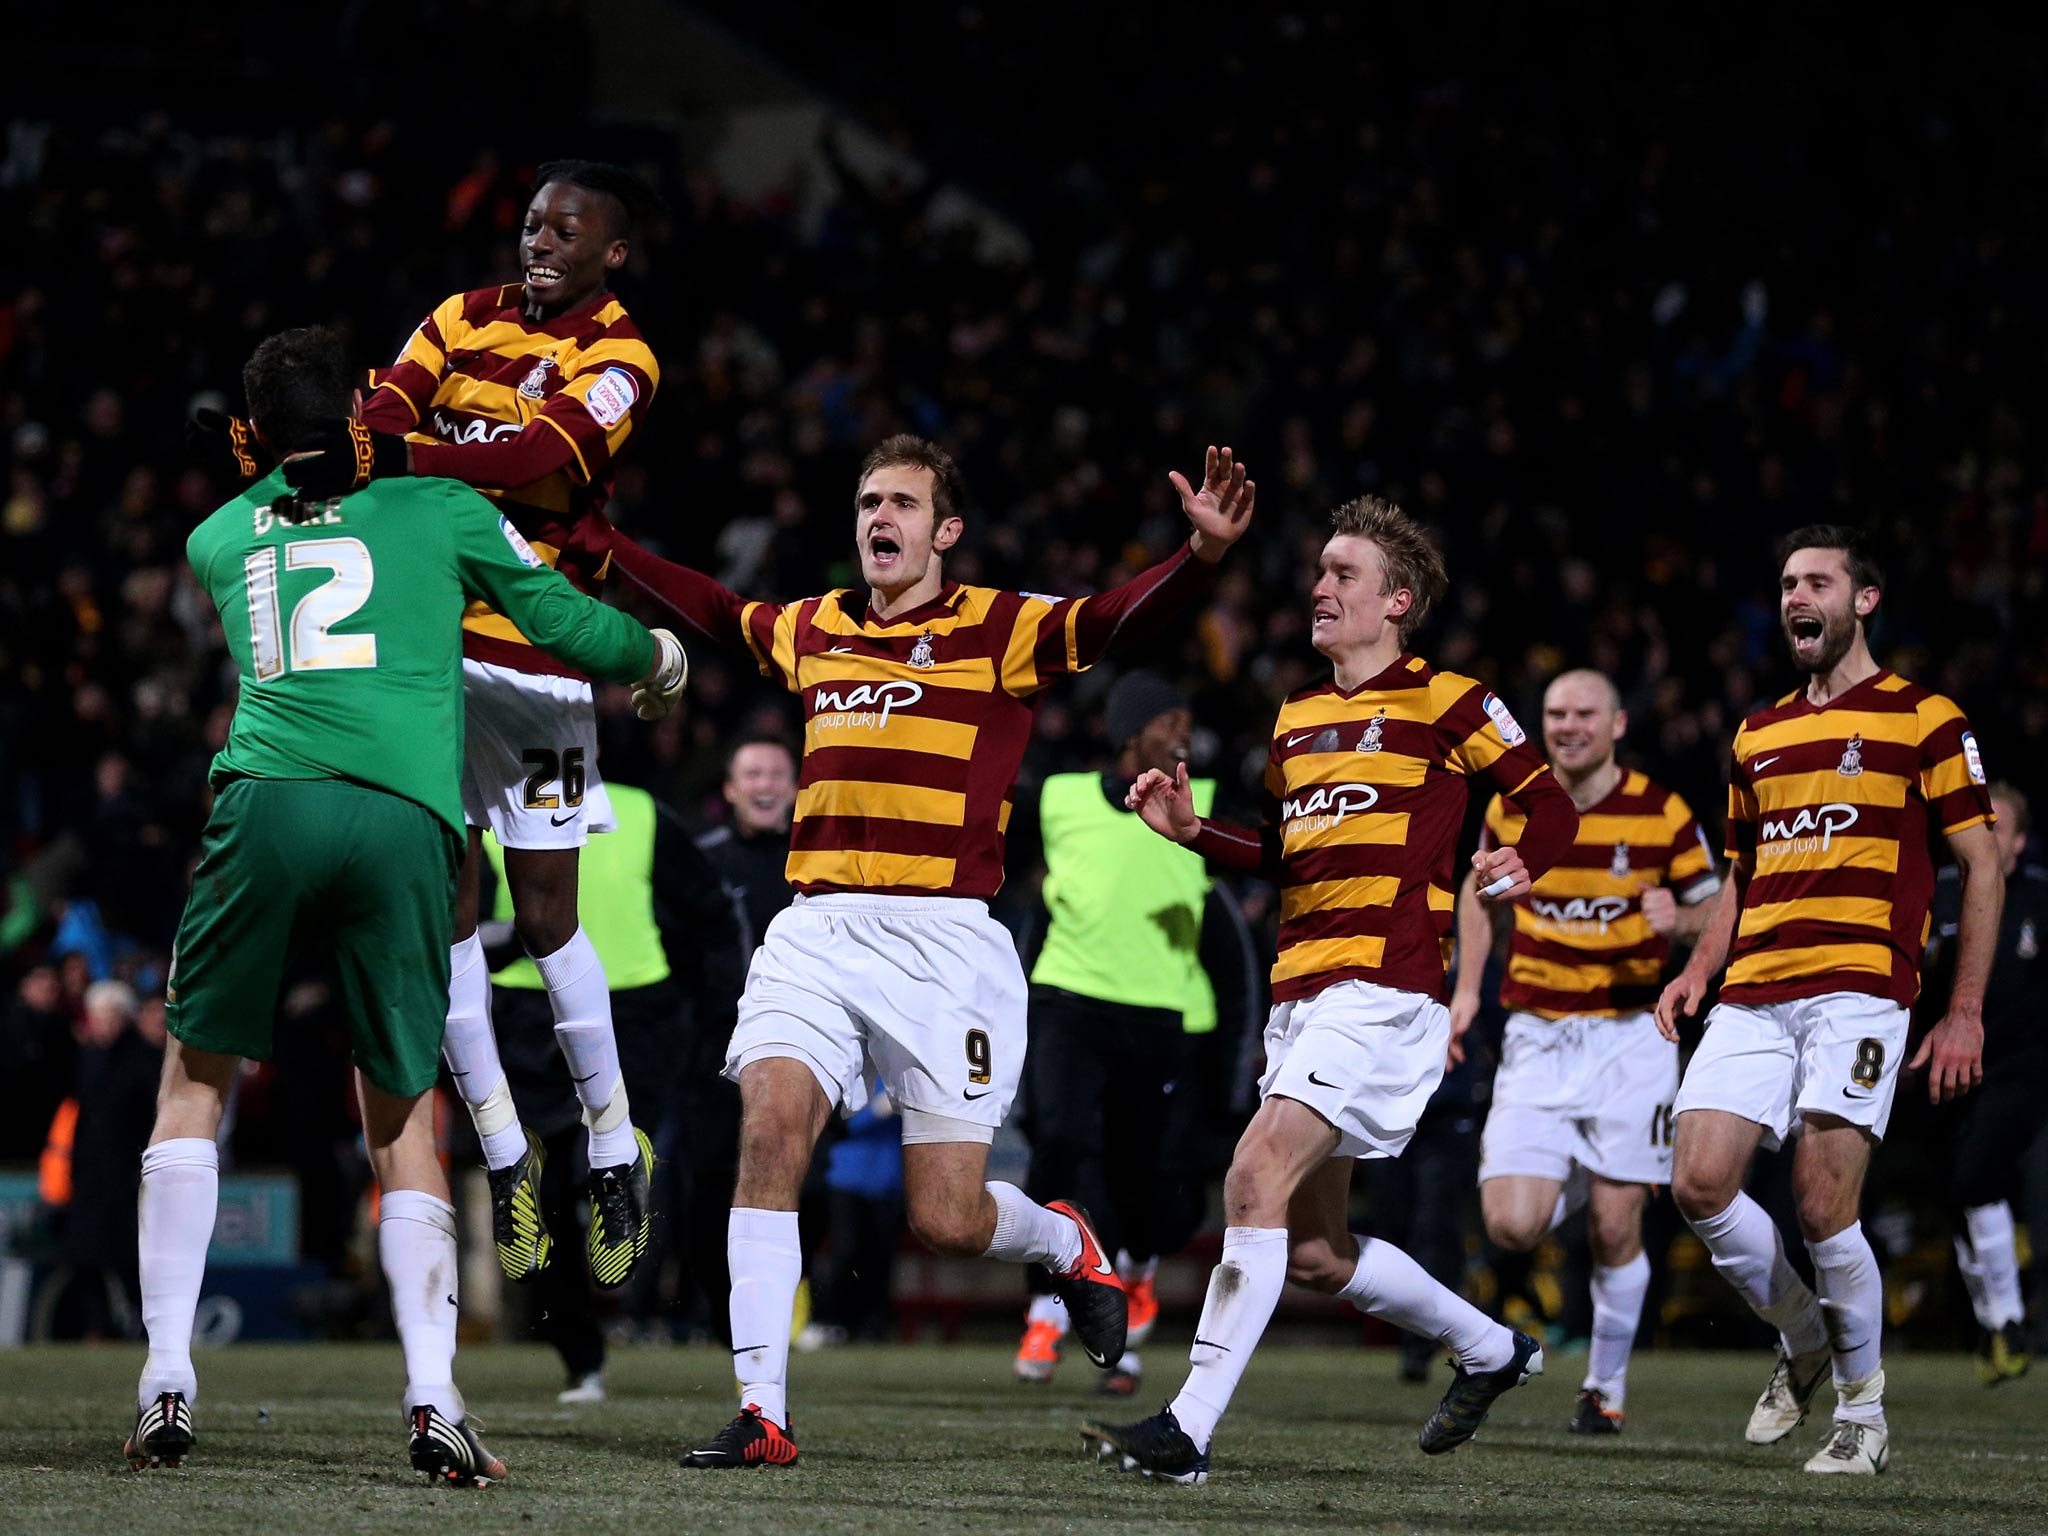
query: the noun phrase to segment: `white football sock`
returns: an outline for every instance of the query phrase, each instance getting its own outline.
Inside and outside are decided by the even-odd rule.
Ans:
[[[144,1150],[138,1216],[141,1311],[148,1339],[148,1353],[138,1387],[138,1407],[167,1391],[184,1392],[189,1404],[197,1399],[196,1376],[191,1357],[191,1339],[208,1249],[218,1206],[218,1149],[212,1139],[180,1138],[155,1143]]]
[[[2014,1221],[2010,1205],[2005,1200],[1972,1208],[1965,1213],[1970,1249],[1981,1278],[1985,1303],[1979,1311],[1984,1328],[1995,1330],[2024,1319],[2024,1311]]]
[[[1851,1404],[1846,1389],[1876,1377],[1880,1368],[1883,1313],[1883,1288],[1877,1260],[1858,1221],[1829,1238],[1806,1245],[1813,1260],[1829,1344],[1833,1354],[1833,1372],[1838,1394],[1836,1419],[1878,1425],[1885,1422],[1880,1394],[1863,1394],[1864,1401]]]
[[[510,1097],[491,1022],[491,984],[481,939],[475,934],[451,946],[449,1004],[442,1050],[456,1091],[470,1111],[488,1168],[495,1170],[510,1166],[526,1151],[525,1135]]]
[[[1985,1281],[1984,1271],[1978,1263],[1969,1236],[1958,1233],[1953,1240],[1954,1253],[1977,1321],[1983,1329],[1994,1329],[1997,1325],[1992,1320],[1994,1315]]]
[[[734,1344],[733,1369],[740,1382],[740,1406],[751,1406],[777,1426],[787,1429],[787,1365],[795,1300],[803,1272],[797,1213],[735,1207],[730,1214],[728,1232],[728,1265],[731,1278],[730,1319]]]
[[[1360,1251],[1355,1273],[1338,1294],[1361,1311],[1444,1344],[1468,1372],[1497,1370],[1512,1361],[1515,1347],[1513,1331],[1492,1319],[1428,1274],[1411,1256],[1385,1240],[1355,1236]]]
[[[431,1403],[452,1421],[460,1422],[466,1410],[452,1379],[458,1320],[458,1266],[455,1210],[448,1202],[416,1189],[384,1191],[379,1202],[378,1249],[404,1357],[407,1377],[405,1408]]]
[[[1034,1325],[1044,1323],[1056,1327],[1063,1338],[1070,1329],[1070,1321],[1067,1309],[1059,1297],[1047,1293],[1033,1295],[1027,1315],[1027,1322]]]
[[[1285,1283],[1288,1253],[1288,1231],[1284,1228],[1229,1227],[1225,1232],[1221,1261],[1212,1273],[1190,1356],[1192,1368],[1186,1382],[1168,1407],[1199,1450],[1206,1450],[1274,1310]]]
[[[1799,1278],[1786,1256],[1781,1234],[1767,1212],[1744,1192],[1738,1192],[1727,1209],[1691,1225],[1711,1254],[1714,1265],[1763,1320],[1778,1328],[1788,1355],[1807,1355],[1829,1346],[1827,1328],[1814,1293]]]
[[[589,1166],[595,1170],[634,1162],[638,1147],[621,1074],[606,977],[599,958],[585,931],[580,926],[570,940],[553,954],[532,958],[548,989],[558,1045],[566,1059],[587,1129]]]
[[[1066,1273],[1080,1260],[1083,1245],[1077,1222],[1034,1202],[1013,1184],[992,1181],[985,1186],[998,1208],[994,1232],[984,1257],[1004,1262],[1041,1263],[1058,1275]]]
[[[1615,1267],[1594,1266],[1591,1282],[1593,1317],[1587,1374],[1582,1386],[1603,1392],[1607,1409],[1618,1412],[1624,1408],[1628,1365],[1652,1271],[1647,1254],[1640,1251],[1633,1260]]]

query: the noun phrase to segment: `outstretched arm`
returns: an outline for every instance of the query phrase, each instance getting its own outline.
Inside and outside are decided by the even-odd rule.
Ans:
[[[636,619],[580,592],[564,577],[541,561],[491,505],[473,492],[449,485],[447,492],[461,582],[467,595],[484,599],[513,622],[537,645],[577,669],[611,681],[632,683],[650,677],[669,659],[666,650]],[[680,649],[675,647],[674,665],[680,668]]]
[[[671,612],[699,636],[728,650],[744,652],[764,675],[794,690],[794,611],[776,603],[745,599],[699,571],[654,555],[615,527],[609,531],[611,558],[609,572]]]
[[[1191,526],[1189,541],[1166,559],[1127,582],[1091,597],[1057,600],[1027,595],[1004,666],[1004,686],[1019,697],[1035,691],[1059,676],[1083,671],[1113,652],[1152,640],[1213,587],[1216,563],[1247,528],[1254,509],[1256,488],[1228,447],[1207,449],[1203,486],[1197,491],[1177,470],[1169,475]]]

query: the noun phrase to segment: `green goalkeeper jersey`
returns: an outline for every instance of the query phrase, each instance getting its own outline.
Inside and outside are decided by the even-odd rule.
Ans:
[[[480,599],[512,620],[532,641],[581,671],[612,681],[635,681],[652,669],[653,637],[637,621],[581,593],[543,562],[490,502],[469,487],[447,479],[391,478],[313,508],[303,522],[284,522],[271,507],[290,492],[280,471],[253,486],[197,526],[187,542],[188,561],[218,610],[243,681],[229,735],[210,772],[215,787],[235,779],[339,779],[386,791],[424,805],[462,836],[459,776],[464,740],[460,626],[467,600]]]

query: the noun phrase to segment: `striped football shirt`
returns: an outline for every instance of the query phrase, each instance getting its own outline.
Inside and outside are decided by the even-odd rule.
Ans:
[[[390,368],[376,372],[362,419],[375,429],[403,433],[415,444],[464,446],[505,441],[537,420],[566,440],[570,453],[566,467],[510,490],[481,486],[539,555],[585,593],[597,593],[606,574],[607,530],[601,511],[609,498],[612,462],[646,414],[659,378],[655,357],[617,298],[605,292],[574,311],[540,321],[526,318],[523,285],[514,283],[451,296],[422,321]],[[532,646],[509,619],[474,601],[464,613],[464,655],[528,672],[568,673],[572,670]],[[419,473],[435,474],[431,452],[418,455]]]
[[[1931,833],[1947,835],[1994,820],[1980,751],[1961,711],[1953,701],[1881,670],[1822,706],[1812,704],[1803,689],[1746,718],[1734,741],[1726,853],[1750,875],[1722,995],[1730,1003],[1769,1003],[1840,991],[1862,992],[1910,1006],[1916,995],[1934,885]]]
[[[932,602],[883,622],[871,615],[863,594],[843,589],[790,604],[744,600],[707,576],[651,555],[626,536],[613,532],[614,568],[707,638],[746,652],[763,674],[801,697],[806,721],[787,878],[798,891],[989,898],[1000,888],[1012,794],[1042,689],[1059,677],[1082,671],[1113,650],[1153,636],[1212,587],[1215,567],[1196,558],[1188,546],[1121,586],[1094,596],[1063,599],[948,582]]]
[[[1687,906],[1710,898],[1721,885],[1704,832],[1684,799],[1631,769],[1602,800],[1581,811],[1575,841],[1517,904],[1501,1003],[1510,1009],[1553,1019],[1635,1013],[1655,1005],[1668,953],[1668,938],[1652,931],[1641,909],[1641,893],[1650,886],[1665,885]],[[1512,845],[1519,838],[1526,818],[1498,796],[1487,810],[1480,846]]]
[[[1271,982],[1276,1003],[1304,998],[1342,980],[1357,979],[1442,999],[1453,942],[1454,860],[1472,776],[1484,776],[1528,819],[1518,847],[1533,874],[1540,874],[1570,843],[1577,812],[1504,704],[1472,678],[1434,671],[1422,659],[1407,654],[1348,694],[1331,682],[1297,692],[1283,703],[1270,740],[1265,785],[1270,804],[1258,832],[1205,820],[1192,846],[1225,868],[1266,874],[1281,886],[1281,924]]]

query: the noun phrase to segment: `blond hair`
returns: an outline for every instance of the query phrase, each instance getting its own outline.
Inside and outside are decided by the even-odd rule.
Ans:
[[[1443,556],[1430,532],[1396,505],[1373,496],[1363,496],[1339,505],[1332,514],[1333,534],[1356,537],[1373,543],[1380,552],[1388,594],[1405,589],[1411,593],[1411,605],[1398,621],[1399,636],[1403,645],[1447,590],[1448,578]]]

